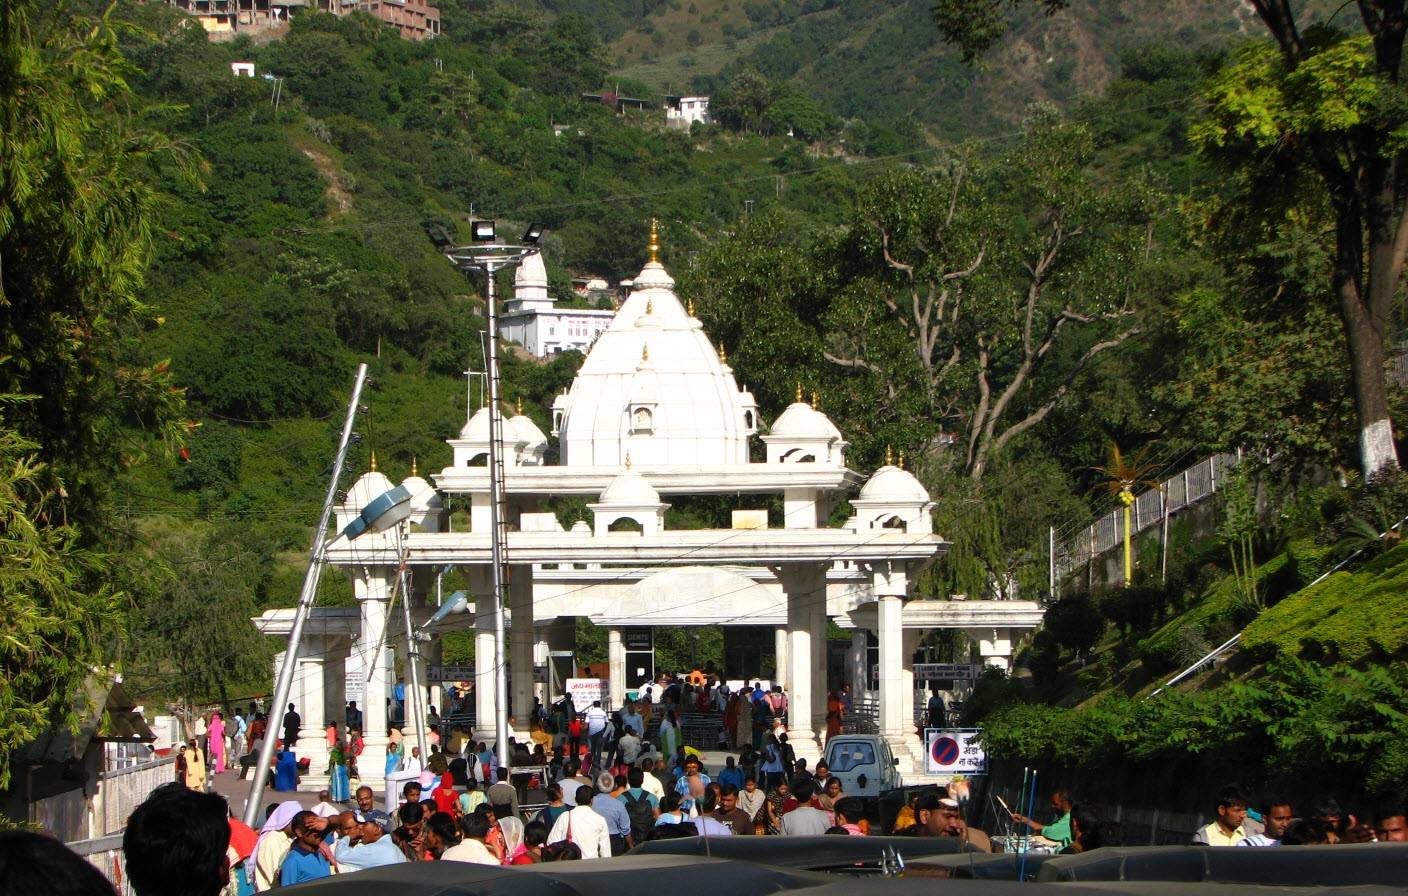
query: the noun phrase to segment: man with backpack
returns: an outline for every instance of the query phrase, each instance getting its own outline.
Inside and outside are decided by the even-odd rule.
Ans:
[[[654,829],[659,811],[659,799],[644,787],[644,773],[642,769],[632,767],[627,774],[628,787],[619,793],[617,799],[624,805],[630,824],[632,844],[643,843]]]

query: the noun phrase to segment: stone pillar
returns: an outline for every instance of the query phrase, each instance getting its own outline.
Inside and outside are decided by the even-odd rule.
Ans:
[[[429,705],[434,707],[439,715],[443,718],[448,714],[448,709],[445,704],[446,692],[443,682],[434,682],[429,684],[428,691],[428,697]],[[426,666],[435,665],[443,665],[443,641],[437,635],[432,641],[421,645],[422,652]]]
[[[524,737],[528,731],[533,705],[534,629],[533,582],[531,565],[515,565],[510,568],[509,596],[511,613],[510,650],[510,715],[513,720],[512,728]]]
[[[789,740],[798,758],[806,758],[810,767],[820,758],[820,751],[813,719],[813,685],[815,662],[814,651],[822,647],[814,641],[816,603],[824,600],[824,567],[819,564],[799,564],[783,567],[780,577],[787,594],[787,611],[789,640],[788,651]]]
[[[309,776],[305,777],[305,784],[327,779],[326,771],[328,759],[324,693],[325,639],[305,634],[297,662],[296,679],[301,686],[301,699],[295,700],[302,722],[295,749],[298,759],[309,759]]]
[[[388,738],[387,698],[391,652],[389,645],[382,644],[387,624],[390,572],[382,573],[378,571],[354,578],[354,590],[360,609],[360,632],[345,668],[360,680],[362,695],[358,702],[363,715],[363,731],[364,749],[359,761],[359,770],[362,781],[377,789],[384,776]]]
[[[820,589],[817,593],[820,599],[813,604],[811,618],[812,666],[812,728],[817,734],[819,740],[823,740],[826,729],[826,711],[828,691],[828,647],[827,636],[829,629],[829,621],[825,604],[825,574],[823,570]]]
[[[878,725],[880,733],[889,739],[897,741],[903,738],[907,729],[913,729],[904,719],[904,683],[903,679],[904,653],[902,615],[907,588],[907,581],[903,567],[886,563],[872,567],[873,588],[877,604],[877,632],[879,644],[878,671]]]
[[[868,699],[869,674],[868,669],[868,639],[864,630],[853,633],[850,647],[848,651],[848,664],[850,675],[851,692],[853,701]]]
[[[621,629],[617,626],[613,626],[608,629],[608,665],[610,710],[620,709],[624,705],[626,690],[626,659]]]
[[[495,598],[486,581],[484,589],[475,591],[475,667],[474,690],[475,716],[474,731],[475,739],[491,743],[495,741],[495,665],[496,661],[495,628]]]
[[[817,528],[819,524],[818,516],[817,489],[794,488],[784,490],[784,529],[810,529]]]
[[[780,685],[786,690],[790,690],[789,663],[789,633],[787,627],[779,627],[774,630],[775,638],[775,673],[773,677],[773,682]]]

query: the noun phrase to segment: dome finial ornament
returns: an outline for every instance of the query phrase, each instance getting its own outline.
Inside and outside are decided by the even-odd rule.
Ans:
[[[687,301],[687,312],[688,316],[693,317],[695,316],[695,308],[692,296]]]
[[[375,450],[373,449],[370,455],[370,471],[375,473],[378,469],[378,465]]]
[[[522,416],[523,412],[523,405],[521,396],[516,398],[516,415]]]
[[[414,455],[412,459],[411,470],[411,476],[414,477],[418,476],[418,468],[417,459]]]
[[[719,346],[718,353],[719,359],[721,364],[726,365],[728,362],[728,358],[726,350],[722,342]]]
[[[813,390],[811,393],[811,406],[813,410],[818,409],[819,403],[819,396],[817,391]]]
[[[885,459],[885,466],[894,466],[894,459],[892,447],[887,444]]]
[[[804,400],[802,388],[799,381],[796,385],[795,399],[793,403],[803,403]]]
[[[906,459],[905,452],[901,450],[898,456],[898,465],[901,470],[906,469]]]
[[[653,314],[653,298],[648,298],[645,313],[647,315]]]
[[[659,264],[659,258],[660,247],[659,236],[659,223],[657,218],[652,217],[650,231],[650,241],[648,246],[649,256],[649,260],[651,264]]]
[[[649,361],[649,351],[648,344],[643,344],[642,346],[641,361]]]
[[[630,470],[632,466],[631,454],[629,450],[626,453],[624,463],[625,469]]]

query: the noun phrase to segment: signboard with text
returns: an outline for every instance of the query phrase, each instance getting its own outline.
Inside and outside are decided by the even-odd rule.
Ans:
[[[565,683],[565,692],[571,696],[575,710],[580,713],[586,711],[596,701],[601,701],[605,707],[608,700],[608,680],[599,678],[568,678]]]
[[[977,680],[981,672],[981,666],[977,664],[957,663],[915,663],[913,669],[915,680],[920,681],[949,680],[970,681]]]
[[[472,681],[475,677],[475,671],[473,666],[461,665],[429,665],[427,669],[427,682],[432,683],[467,681]]]
[[[925,774],[962,775],[987,774],[987,765],[985,752],[976,740],[982,729],[925,729]]]

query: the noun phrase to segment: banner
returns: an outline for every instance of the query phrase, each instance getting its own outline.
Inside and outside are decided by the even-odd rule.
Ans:
[[[925,773],[933,775],[964,775],[987,774],[985,752],[975,740],[982,729],[925,729]]]
[[[473,666],[461,665],[431,665],[426,668],[427,675],[426,679],[428,683],[471,681],[475,678],[475,670]]]
[[[917,681],[951,680],[960,681],[970,681],[977,680],[980,676],[982,667],[977,664],[917,663],[913,667],[914,676]]]

